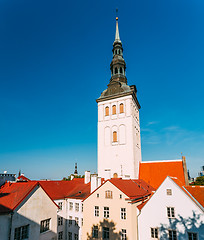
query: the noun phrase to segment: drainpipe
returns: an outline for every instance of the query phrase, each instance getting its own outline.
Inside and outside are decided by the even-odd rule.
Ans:
[[[68,222],[67,218],[68,220],[67,216],[68,204],[68,200],[66,197],[65,202],[65,207],[66,205],[65,212],[66,210],[65,217],[65,240],[69,239],[68,238],[68,234],[67,227]]]
[[[11,216],[10,220],[9,233],[8,240],[11,240],[12,226],[13,213],[14,214],[12,211],[10,215]]]
[[[138,222],[139,224],[138,217],[140,216],[141,212],[141,210],[139,210],[139,214],[137,216],[137,240],[139,240],[139,227],[138,224],[139,226]]]

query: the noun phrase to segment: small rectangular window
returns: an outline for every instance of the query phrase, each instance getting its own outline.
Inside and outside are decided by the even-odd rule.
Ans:
[[[68,232],[68,240],[72,240],[72,232]]]
[[[176,230],[171,230],[167,231],[169,232],[169,240],[177,240],[177,235]]]
[[[79,218],[77,217],[75,217],[75,225],[78,226],[79,222]]]
[[[126,208],[121,208],[121,219],[124,219],[125,221],[126,217]]]
[[[103,227],[102,230],[102,234],[103,240],[109,240],[109,228],[107,227]]]
[[[120,199],[122,199],[122,194],[120,194]]]
[[[151,228],[151,238],[156,239],[158,239],[158,228]]]
[[[83,226],[83,218],[81,218],[81,226]]]
[[[94,226],[93,228],[92,237],[94,238],[98,238],[98,226]]]
[[[166,189],[167,196],[168,195],[172,195],[172,189]]]
[[[97,198],[99,198],[99,194],[97,194]]]
[[[83,213],[83,202],[81,206],[81,210]]]
[[[29,238],[29,225],[24,225],[26,226],[20,226],[22,227],[15,228],[14,236],[14,240],[21,240]]]
[[[167,214],[168,218],[175,218],[175,211],[174,207],[167,207]]]
[[[62,231],[58,233],[58,240],[62,240],[63,238],[63,231]]]
[[[50,228],[50,223],[51,219],[45,219],[47,220],[42,220],[41,222],[40,229],[40,233],[42,233],[49,230]]]
[[[74,236],[74,240],[78,240],[78,234],[75,233]]]
[[[122,229],[121,234],[121,240],[127,240],[127,236],[126,229]]]
[[[77,211],[78,213],[79,209],[79,203],[75,203],[75,211]]]
[[[109,218],[109,207],[104,207],[104,218]]]
[[[69,221],[69,225],[72,225],[72,216],[69,216],[69,220],[67,221]]]
[[[197,233],[189,232],[188,233],[188,240],[198,240],[198,234]]]
[[[63,224],[63,217],[58,217],[58,226],[64,225]]]
[[[63,204],[63,202],[59,202],[58,204],[59,210],[62,210]]]
[[[106,191],[105,192],[105,198],[112,199],[112,191],[108,190]]]
[[[98,217],[99,217],[99,206],[95,206],[95,216]]]
[[[73,202],[69,202],[69,210],[73,210]]]

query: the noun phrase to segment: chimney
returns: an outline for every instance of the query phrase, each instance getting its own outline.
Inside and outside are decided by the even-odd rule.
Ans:
[[[97,177],[97,180],[98,188],[101,184],[101,177]]]
[[[188,176],[186,163],[186,159],[185,156],[182,156],[183,169],[184,171],[185,185],[188,186],[189,185]]]
[[[75,179],[74,178],[74,175],[71,175],[71,180]]]
[[[111,177],[111,170],[109,169],[105,169],[105,180],[112,178]]]
[[[90,182],[91,174],[90,176],[90,171],[85,171],[84,183],[87,184]]]
[[[98,186],[98,178],[97,174],[92,174],[91,177],[91,192],[93,192]]]

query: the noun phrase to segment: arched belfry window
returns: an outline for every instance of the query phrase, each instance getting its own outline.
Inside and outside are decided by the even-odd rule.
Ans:
[[[122,67],[120,67],[120,68],[120,72],[122,75],[123,71]]]
[[[119,73],[118,72],[118,70],[116,66],[115,68],[115,74]]]
[[[105,116],[109,116],[109,107],[107,105],[105,108]]]
[[[114,131],[113,134],[113,142],[117,142],[117,131]]]
[[[112,115],[115,115],[116,113],[116,105],[113,105],[112,108]]]
[[[124,113],[124,104],[122,102],[120,105],[120,113]]]

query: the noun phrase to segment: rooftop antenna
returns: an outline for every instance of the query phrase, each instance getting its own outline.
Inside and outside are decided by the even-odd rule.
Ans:
[[[116,20],[118,20],[118,8],[116,8]]]

